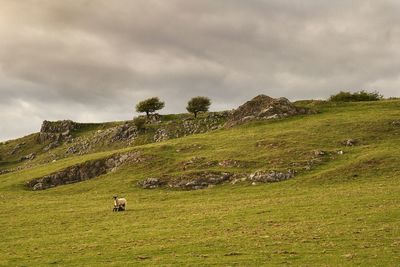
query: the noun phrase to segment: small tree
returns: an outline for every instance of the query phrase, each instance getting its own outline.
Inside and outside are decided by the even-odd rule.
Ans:
[[[140,102],[136,105],[136,111],[141,113],[144,112],[145,112],[147,117],[149,117],[149,114],[154,112],[163,108],[165,104],[164,102],[160,101],[158,97],[154,97]]]
[[[197,113],[200,112],[207,112],[211,103],[210,99],[206,97],[203,97],[199,96],[191,99],[188,103],[187,108],[186,108],[188,112],[193,113],[195,118],[197,117]]]

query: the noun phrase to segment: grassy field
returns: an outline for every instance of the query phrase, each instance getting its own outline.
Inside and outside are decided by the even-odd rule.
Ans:
[[[104,157],[121,150],[109,151],[82,156],[76,156],[24,170],[0,175],[0,266],[111,266],[166,265],[201,266],[207,265],[230,266],[288,265],[307,266],[400,266],[400,126],[391,123],[400,120],[400,100],[388,101],[339,104],[318,104],[319,114],[300,116],[272,122],[255,122],[237,127],[184,137],[163,142],[125,148],[121,151],[136,150],[153,158],[148,161],[125,166],[116,171],[84,182],[62,186],[42,191],[29,191],[23,186],[24,182],[86,160]],[[246,165],[240,169],[218,166],[211,169],[247,173],[259,170],[283,170],[294,168],[299,172],[294,179],[278,183],[253,185],[249,183],[227,184],[196,191],[179,191],[167,189],[143,190],[136,185],[139,180],[164,174],[175,175],[198,170],[211,170],[204,165],[183,170],[182,163],[194,157],[203,157],[207,160],[240,160]],[[128,199],[128,211],[112,213],[112,197],[115,193]],[[314,150],[327,151],[309,171],[304,168],[315,156]],[[350,138],[360,140],[357,146],[345,147],[340,142]],[[339,155],[341,149],[345,154]]]

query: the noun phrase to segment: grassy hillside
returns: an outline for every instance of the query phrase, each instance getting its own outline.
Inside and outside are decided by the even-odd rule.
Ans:
[[[347,266],[396,266],[400,261],[400,149],[400,125],[392,122],[400,120],[400,100],[386,101],[342,104],[303,102],[299,105],[316,107],[320,112],[314,115],[298,116],[280,120],[254,122],[235,127],[170,140],[158,143],[101,149],[89,154],[64,158],[52,163],[41,162],[40,157],[50,157],[46,153],[39,157],[31,168],[0,175],[0,266],[64,266],[209,265],[254,265]],[[296,177],[285,182],[252,185],[248,182],[221,185],[202,190],[184,191],[165,189],[144,190],[137,186],[137,182],[146,178],[167,175],[173,176],[201,170],[215,170],[239,173],[249,173],[259,170],[284,170],[297,169]],[[24,182],[81,162],[128,150],[136,150],[152,158],[144,162],[126,165],[111,173],[86,181],[41,191],[31,191],[24,187]],[[119,213],[112,213],[112,197],[115,193],[128,199],[128,211]],[[196,163],[187,165],[194,157],[201,158],[202,162],[236,160],[243,164],[239,167],[234,167]],[[348,138],[359,140],[356,146],[346,147],[341,143]],[[97,128],[80,131],[81,136],[90,136]],[[24,153],[39,150],[33,141]],[[12,163],[2,160],[3,166],[20,166],[16,159]],[[0,151],[9,151],[4,146],[15,146],[14,141],[3,145]],[[326,152],[320,156],[315,155],[315,150]]]

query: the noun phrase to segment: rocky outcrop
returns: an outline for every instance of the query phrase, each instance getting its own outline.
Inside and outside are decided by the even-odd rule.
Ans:
[[[138,136],[138,132],[137,127],[126,122],[126,123],[122,125],[115,128],[112,133],[110,140],[112,142],[120,141],[133,140]]]
[[[33,179],[27,182],[26,185],[29,188],[33,190],[42,190],[62,185],[80,182],[102,175],[114,170],[124,164],[128,163],[141,162],[147,159],[142,156],[137,152],[131,152],[129,153],[121,154],[117,154],[106,158],[90,161],[75,165],[54,173],[47,175],[43,177]]]
[[[160,142],[168,140],[170,137],[171,136],[166,129],[162,128],[158,129],[157,129],[154,135],[153,140],[156,142]]]
[[[79,124],[74,122],[70,120],[56,121],[48,121],[44,120],[42,124],[38,139],[39,143],[43,144],[49,141],[54,143],[55,142],[59,142],[72,138],[71,133],[79,127]]]
[[[294,177],[295,173],[295,171],[293,170],[289,170],[285,172],[271,171],[260,171],[250,174],[248,178],[250,181],[257,182],[267,183],[284,181]]]
[[[229,160],[225,160],[218,162],[218,166],[232,168],[239,168],[244,167],[249,164],[246,163],[248,162],[245,162],[237,160],[227,159]]]
[[[50,143],[43,148],[43,151],[46,152],[57,147],[61,145],[61,142],[59,141],[54,141]],[[59,137],[58,139],[60,139]]]
[[[227,168],[240,168],[247,167],[253,164],[250,162],[242,161],[238,160],[228,159],[220,161],[212,160],[211,161],[204,157],[194,157],[190,159],[181,163],[182,165],[182,169],[185,170],[192,168],[203,168],[218,167],[216,166]]]
[[[83,139],[79,137],[74,140],[73,144],[66,149],[66,154],[76,154],[81,155],[91,152],[92,148],[98,146],[102,144],[109,144],[113,143],[118,142],[130,145],[138,136],[138,131],[135,125],[130,122],[125,122],[124,124],[112,127],[105,130],[98,130],[94,135],[94,136],[88,139]]]
[[[159,142],[167,140],[172,138],[176,138],[194,134],[204,133],[221,128],[224,124],[229,116],[230,116],[230,112],[216,112],[208,113],[205,117],[199,118],[188,118],[181,120],[172,121],[161,127],[157,129],[154,135],[153,139],[155,142]]]
[[[261,119],[266,120],[270,120],[282,118],[290,116],[311,113],[309,110],[303,108],[299,108],[293,105],[288,99],[284,98],[279,98],[275,99],[265,95],[259,95],[242,105],[233,112],[228,121],[226,125],[228,127],[243,123],[248,121]]]
[[[35,159],[36,155],[35,153],[31,153],[27,155],[20,158],[21,163],[22,161],[31,160]]]
[[[151,189],[159,187],[166,186],[173,188],[185,190],[192,190],[203,189],[215,185],[221,184],[228,181],[233,177],[232,173],[225,172],[207,171],[199,172],[182,175],[177,177],[173,177],[149,178],[138,183],[139,186],[145,189]]]
[[[81,155],[85,154],[89,152],[91,148],[90,142],[87,140],[83,140],[85,141],[79,141],[71,146],[67,148],[66,153],[67,154],[76,154]]]
[[[145,118],[147,124],[156,124],[161,123],[161,115],[160,115],[157,113],[152,113],[154,114],[149,114],[149,116],[139,116]]]
[[[190,173],[175,177],[167,176],[156,178],[157,177],[152,177],[139,182],[138,184],[141,188],[148,189],[152,189],[162,187],[166,187],[184,190],[195,190],[202,189],[229,182],[235,184],[239,182],[252,182],[253,184],[260,183],[269,183],[282,181],[290,179],[294,177],[296,173],[293,169],[286,171],[260,171],[250,174],[213,171],[205,171]]]
[[[146,189],[153,189],[159,187],[165,186],[167,183],[166,181],[158,178],[153,178],[151,177],[139,182],[138,184],[143,188]]]
[[[346,139],[348,140],[344,140],[342,143],[342,145],[347,146],[354,146],[358,144],[359,142],[358,140],[354,139]]]
[[[12,171],[8,170],[0,170],[0,175],[6,174]]]
[[[22,143],[20,143],[15,146],[9,153],[9,155],[14,155],[19,152],[19,149],[20,151],[22,147],[26,145],[26,143],[24,142]]]
[[[207,114],[207,116],[203,118],[190,118],[183,121],[181,128],[182,135],[188,135],[192,134],[203,133],[221,128],[231,114],[230,112],[226,111],[222,112],[215,112]]]

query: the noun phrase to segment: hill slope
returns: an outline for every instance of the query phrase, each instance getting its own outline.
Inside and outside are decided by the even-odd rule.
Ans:
[[[400,236],[400,164],[398,160],[400,156],[400,101],[373,102],[340,104],[304,102],[303,106],[315,106],[321,113],[294,117],[272,121],[257,121],[230,128],[153,143],[101,146],[84,155],[72,155],[52,161],[52,154],[39,152],[44,148],[35,142],[35,135],[4,144],[0,148],[3,159],[1,169],[17,168],[25,164],[25,168],[0,175],[0,233],[0,265],[8,266],[79,265],[178,265],[305,265],[369,265],[392,266],[399,262]],[[203,171],[228,172],[245,175],[260,171],[284,171],[289,169],[296,170],[295,178],[277,183],[260,183],[249,180],[223,184],[201,190],[187,191],[162,188],[147,191],[136,184],[150,177],[162,177],[166,175],[171,179]],[[86,181],[41,191],[29,191],[23,184],[34,178],[41,177],[73,165],[135,150],[147,160],[120,166],[117,170]],[[115,193],[128,198],[128,210],[123,213],[112,213],[112,197]],[[86,125],[76,134],[83,138],[91,138],[99,129],[103,131],[116,124]],[[18,144],[26,142],[23,151],[12,159],[7,152]],[[26,166],[26,162],[18,162],[18,156],[38,152],[37,157]],[[57,156],[65,153],[66,144],[50,152]],[[344,140],[355,139],[354,146],[345,146]]]

